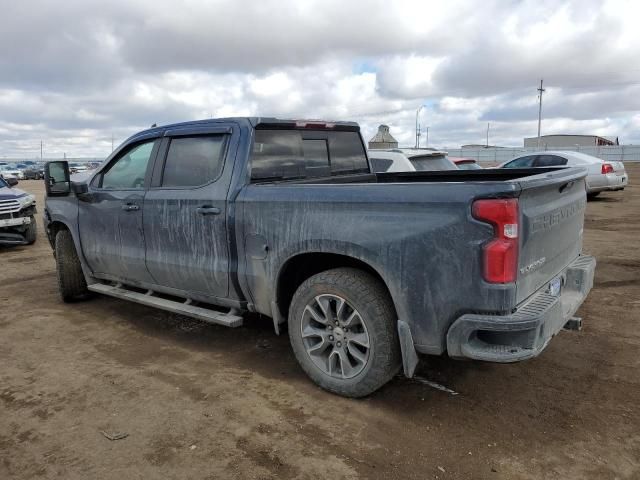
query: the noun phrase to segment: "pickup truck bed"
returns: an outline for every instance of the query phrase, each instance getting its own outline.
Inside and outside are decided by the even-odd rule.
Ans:
[[[322,387],[349,396],[367,395],[393,376],[401,361],[406,375],[412,376],[419,354],[438,354],[503,362],[536,356],[573,314],[591,288],[595,259],[581,255],[585,195],[584,170],[568,168],[372,174],[357,124],[304,122],[249,118],[193,122],[151,129],[128,139],[91,177],[59,193],[50,168],[65,176],[62,162],[48,166],[46,224],[52,246],[58,248],[58,234],[65,230],[77,255],[78,271],[91,290],[203,318],[203,307],[230,307],[228,324],[238,325],[237,316],[250,310],[272,317],[277,332],[286,321],[295,355],[305,372]],[[189,177],[190,168],[198,168],[203,147],[221,156],[216,170]],[[138,179],[117,172],[142,150],[149,164]],[[85,290],[63,290],[63,298],[74,298]],[[167,177],[194,184],[165,185]]]

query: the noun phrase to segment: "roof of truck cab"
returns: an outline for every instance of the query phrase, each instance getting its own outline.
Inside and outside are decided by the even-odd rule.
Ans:
[[[226,117],[224,118],[215,118],[189,121],[157,126],[136,133],[131,138],[141,135],[173,128],[186,128],[184,127],[230,122],[249,124],[253,128],[260,126],[270,126],[283,128],[289,126],[296,126],[304,124],[313,125],[326,125],[328,124],[352,130],[359,131],[359,124],[355,122],[312,119],[283,119],[272,117]],[[305,128],[300,126],[297,128]]]

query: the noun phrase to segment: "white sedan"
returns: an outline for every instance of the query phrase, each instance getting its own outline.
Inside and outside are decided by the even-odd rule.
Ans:
[[[541,151],[524,154],[500,165],[495,168],[520,168],[566,166],[579,166],[586,167],[588,171],[586,186],[588,197],[593,198],[603,191],[612,191],[623,190],[628,183],[628,177],[623,163],[615,161],[606,161],[583,153],[571,151]]]
[[[24,173],[20,170],[12,167],[8,165],[0,165],[0,175],[5,179],[13,178],[21,180],[24,179]]]

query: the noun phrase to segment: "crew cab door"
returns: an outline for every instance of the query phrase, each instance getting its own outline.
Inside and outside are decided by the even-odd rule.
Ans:
[[[217,298],[227,298],[229,289],[229,255],[227,212],[227,198],[233,161],[230,155],[235,155],[234,143],[238,141],[232,134],[232,128],[223,125],[214,127],[180,128],[166,132],[153,174],[152,185],[144,200],[144,229],[146,241],[146,264],[157,285],[185,292],[194,292]]]
[[[145,192],[150,181],[154,158],[161,141],[157,138],[147,138],[128,145],[92,180],[87,192],[78,196],[80,241],[84,255],[90,267],[96,276],[118,280],[133,282],[152,282],[145,263],[145,249],[142,217]]]

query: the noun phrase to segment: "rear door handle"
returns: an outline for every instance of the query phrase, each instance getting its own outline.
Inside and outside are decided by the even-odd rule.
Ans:
[[[220,208],[216,207],[210,206],[205,205],[205,206],[198,207],[196,210],[197,213],[203,215],[217,215],[221,213],[221,212]]]
[[[128,204],[124,204],[121,206],[122,210],[127,211],[135,211],[139,210],[140,207],[138,205],[130,203],[126,203]]]

